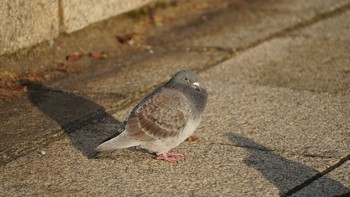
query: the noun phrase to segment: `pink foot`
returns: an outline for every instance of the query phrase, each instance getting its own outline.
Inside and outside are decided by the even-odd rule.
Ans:
[[[183,156],[184,156],[183,154],[174,152],[168,152],[164,153],[157,153],[157,160],[165,160],[172,163],[175,163],[179,161],[184,160]]]

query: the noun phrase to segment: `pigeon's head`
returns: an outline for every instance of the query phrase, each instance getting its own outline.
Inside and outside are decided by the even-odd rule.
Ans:
[[[182,70],[178,72],[172,77],[172,78],[169,82],[169,84],[173,85],[176,84],[183,85],[188,87],[189,86],[195,89],[199,90],[199,86],[198,77],[195,73],[189,70]]]

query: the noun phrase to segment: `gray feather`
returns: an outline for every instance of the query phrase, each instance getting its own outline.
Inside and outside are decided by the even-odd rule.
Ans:
[[[96,149],[97,153],[96,157],[100,157],[107,156],[112,154],[118,149],[122,149],[140,145],[141,144],[140,141],[130,138],[127,134],[126,132],[122,133],[116,137],[106,141],[99,145]]]

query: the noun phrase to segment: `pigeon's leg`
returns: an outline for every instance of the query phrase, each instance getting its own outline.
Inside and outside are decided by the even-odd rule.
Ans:
[[[165,160],[172,163],[176,163],[178,161],[184,160],[183,156],[184,156],[183,154],[174,152],[167,152],[165,153],[157,153],[157,159],[160,160]]]

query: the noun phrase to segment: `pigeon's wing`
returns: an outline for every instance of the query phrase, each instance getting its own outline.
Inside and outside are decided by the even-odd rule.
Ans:
[[[130,116],[127,124],[125,129],[129,136],[135,139],[146,141],[150,140],[170,137],[175,136],[181,133],[184,129],[188,121],[192,115],[191,104],[187,98],[180,92],[176,90],[163,88],[145,99],[142,104],[138,106]]]

